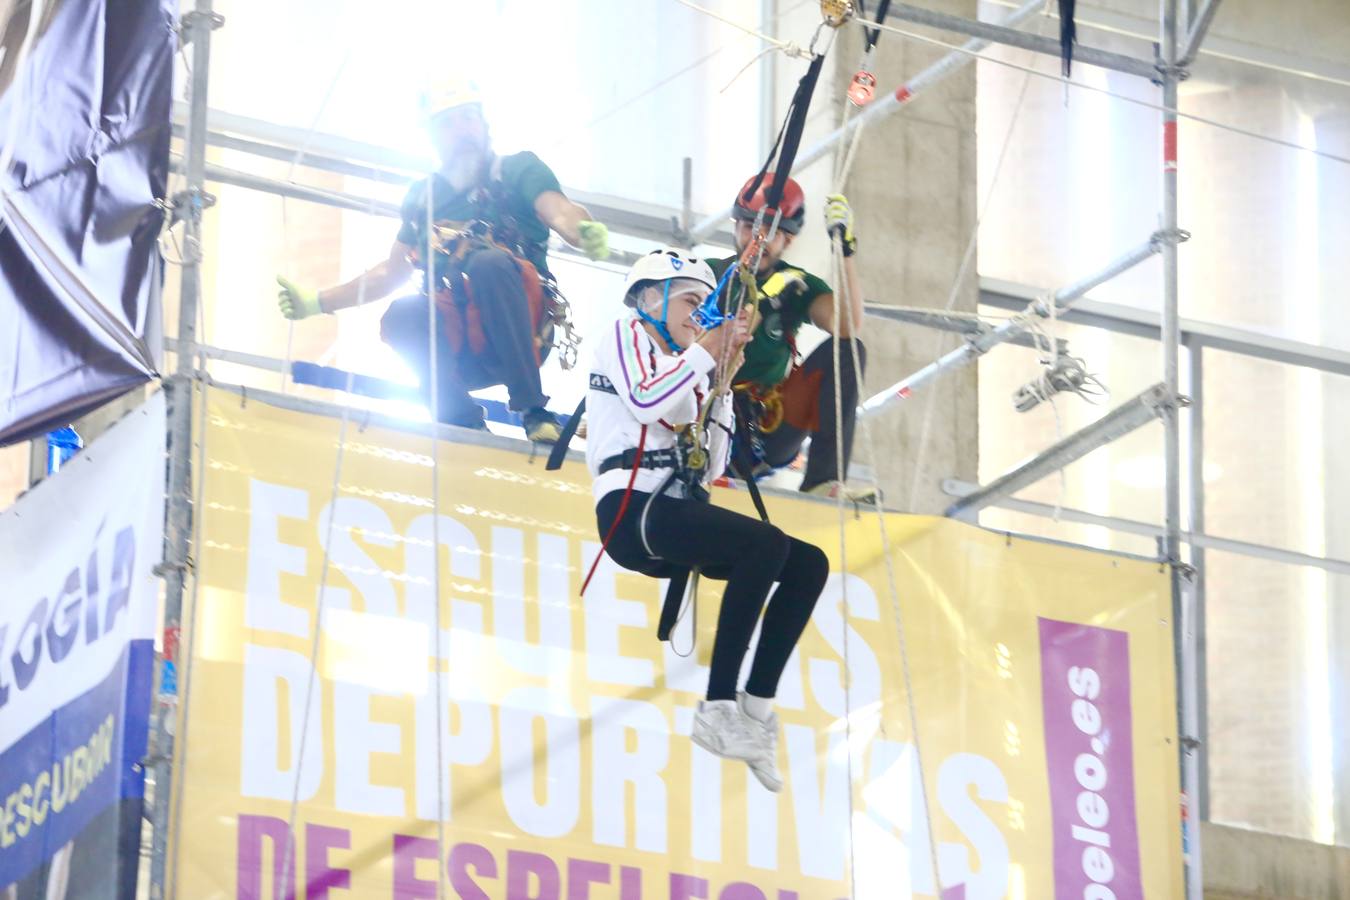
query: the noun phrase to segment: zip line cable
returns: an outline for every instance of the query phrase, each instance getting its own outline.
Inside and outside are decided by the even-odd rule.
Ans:
[[[1149,101],[1139,99],[1105,88],[1084,83],[1059,75],[1054,75],[990,55],[982,51],[974,51],[961,46],[883,23],[857,19],[858,24],[868,27],[874,27],[916,41],[962,53],[993,64],[1020,71],[1073,88],[1109,96],[1126,103],[1158,112],[1165,113],[1239,135],[1306,153],[1350,166],[1350,158],[1296,142],[1253,131],[1234,125]]]
[[[1155,111],[1172,114],[1178,117],[1260,141],[1311,154],[1350,166],[1350,158],[1296,142],[1249,130],[1224,122],[1129,96],[1110,89],[1078,82],[1060,75],[1053,75],[990,55],[983,50],[975,50],[895,26],[855,16],[852,21],[865,28],[876,29],[915,41],[957,52],[1007,68],[1022,71],[1043,79],[1057,82],[1069,87],[1105,95],[1130,104]],[[747,26],[686,0],[675,0],[680,4],[750,34],[779,45],[786,53],[788,42],[778,41]]]

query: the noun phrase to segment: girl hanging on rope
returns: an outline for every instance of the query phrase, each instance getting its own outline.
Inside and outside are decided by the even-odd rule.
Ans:
[[[809,618],[828,575],[828,562],[821,549],[788,536],[770,524],[710,504],[701,483],[722,474],[727,462],[733,419],[731,393],[716,381],[717,368],[734,372],[751,330],[746,312],[708,329],[704,302],[718,287],[709,265],[679,250],[665,248],[642,257],[627,275],[624,301],[634,312],[617,321],[595,349],[586,404],[588,409],[587,464],[593,476],[599,530],[611,558],[625,568],[656,578],[674,578],[692,569],[726,583],[718,619],[706,699],[699,703],[692,730],[692,741],[718,756],[745,761],[766,789],[777,792],[783,784],[776,765],[777,721],[771,706],[782,671]],[[687,437],[709,392],[720,390],[708,417],[706,446],[691,446]],[[763,611],[761,634],[744,691],[737,692],[737,681],[751,636]],[[690,460],[706,452],[707,472],[691,471]]]

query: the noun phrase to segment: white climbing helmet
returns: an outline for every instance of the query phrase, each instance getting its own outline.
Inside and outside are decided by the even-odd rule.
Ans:
[[[678,248],[667,247],[655,250],[639,258],[629,270],[624,287],[625,299],[636,283],[647,281],[661,282],[676,279],[692,279],[704,285],[711,291],[717,288],[717,279],[708,263]]]

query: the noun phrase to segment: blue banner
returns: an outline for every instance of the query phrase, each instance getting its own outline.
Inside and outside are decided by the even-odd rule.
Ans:
[[[88,878],[108,882],[117,853],[78,852],[81,844],[113,843],[87,831],[91,823],[126,799],[141,800],[145,777],[140,763],[147,751],[149,705],[153,667],[153,644],[146,639],[129,643],[112,671],[95,687],[56,711],[0,755],[0,886],[20,881],[58,850],[74,842],[69,875],[72,886]],[[89,894],[68,889],[67,896],[83,897]]]
[[[0,515],[0,719],[0,898],[22,900],[131,899],[135,891],[155,651],[154,640],[159,582],[152,569],[162,556],[164,416],[163,394],[157,394],[90,445],[79,460],[37,486]]]

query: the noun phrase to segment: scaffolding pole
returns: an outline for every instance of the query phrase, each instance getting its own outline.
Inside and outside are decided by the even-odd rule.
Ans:
[[[209,181],[325,205],[341,209],[392,218],[399,218],[399,205],[389,202],[363,198],[349,193],[311,187],[293,182],[272,179],[228,167],[207,163],[204,170],[205,179]],[[188,165],[176,155],[171,160],[171,171],[186,174]]]
[[[212,0],[195,0],[195,8],[182,18],[182,36],[192,47],[189,120],[185,141],[186,188],[174,198],[175,215],[184,221],[184,251],[182,260],[176,373],[168,379],[168,484],[163,573],[166,580],[163,631],[164,657],[160,672],[153,759],[155,772],[152,832],[150,897],[154,900],[164,899],[171,818],[174,727],[177,718],[179,653],[184,587],[190,562],[192,518],[192,402],[197,321],[201,295],[201,223],[203,211],[213,200],[204,190],[206,178],[207,99],[210,65],[211,32],[224,22],[213,10]]]
[[[982,319],[949,314],[939,309],[927,309],[892,307],[879,304],[865,303],[864,311],[866,316],[897,321],[933,329],[961,334],[973,339],[991,332],[997,327]],[[1043,337],[1026,333],[1019,333],[1010,337],[1005,343],[1043,351],[1050,347]],[[1068,354],[1068,341],[1056,337],[1054,345],[1060,355]]]
[[[1059,58],[1062,52],[1059,40],[1027,33],[1001,25],[996,25],[903,3],[892,3],[887,17],[943,30],[978,37],[985,41],[1016,47]],[[1155,63],[1126,55],[1076,44],[1073,51],[1074,61],[1150,79],[1156,76]]]
[[[1184,49],[1181,53],[1178,65],[1185,67],[1193,62],[1218,10],[1221,0],[1207,0],[1190,25]]]
[[[1009,497],[1016,492],[1063,468],[1094,450],[1126,435],[1178,405],[1177,395],[1163,384],[1157,384],[1109,412],[1100,419],[1057,443],[1022,465],[954,502],[945,512],[948,517],[970,519],[983,508]]]
[[[1158,231],[1144,243],[1118,258],[1097,273],[1061,289],[1049,297],[1032,301],[1022,316],[1012,318],[988,332],[969,339],[963,344],[865,401],[860,408],[860,415],[871,415],[899,400],[908,399],[917,388],[947,371],[964,366],[997,345],[1008,341],[1028,330],[1030,314],[1048,318],[1052,305],[1058,310],[1066,309],[1092,289],[1126,271],[1158,252],[1161,246],[1173,244],[1177,238]]]
[[[800,153],[795,160],[793,171],[799,172],[823,157],[851,136],[856,129],[892,115],[921,92],[975,61],[974,55],[988,47],[992,41],[982,38],[974,38],[964,44],[961,50],[953,50],[909,79],[897,89],[874,100],[863,114],[851,117],[845,125],[838,128]],[[710,215],[696,225],[690,233],[691,240],[697,244],[712,234],[732,216],[732,210],[729,206],[720,212]],[[1022,5],[1003,19],[1000,24],[1005,30],[1021,22],[1044,7],[1044,0],[1025,0]]]
[[[1189,476],[1188,505],[1188,526],[1190,534],[1203,536],[1205,531],[1204,428],[1204,343],[1188,341],[1182,336],[1187,349],[1188,375],[1187,391],[1190,401],[1187,420]],[[1195,728],[1190,734],[1203,745],[1208,735],[1207,699],[1208,695],[1206,626],[1207,620],[1205,543],[1191,538],[1190,542],[1190,564],[1193,570],[1192,593],[1194,633],[1193,670],[1195,674]],[[1209,777],[1207,756],[1202,753],[1198,762],[1198,797],[1194,798],[1194,811],[1202,823],[1209,818]]]
[[[1194,569],[1181,561],[1181,470],[1179,409],[1175,406],[1163,411],[1164,439],[1164,534],[1161,551],[1170,571],[1175,670],[1177,681],[1177,718],[1181,791],[1181,820],[1185,894],[1188,900],[1199,900],[1203,895],[1203,874],[1200,841],[1199,807],[1200,783],[1196,670],[1197,646]],[[1179,51],[1178,0],[1160,0],[1160,34],[1157,71],[1161,90],[1162,196],[1161,218],[1163,231],[1178,232],[1178,119],[1179,83],[1186,75]],[[1180,353],[1178,243],[1169,241],[1162,249],[1163,287],[1161,350],[1164,388],[1175,396],[1179,390],[1179,357]],[[1187,50],[1194,53],[1213,14],[1213,1],[1209,0],[1196,23],[1195,45],[1188,43]]]

